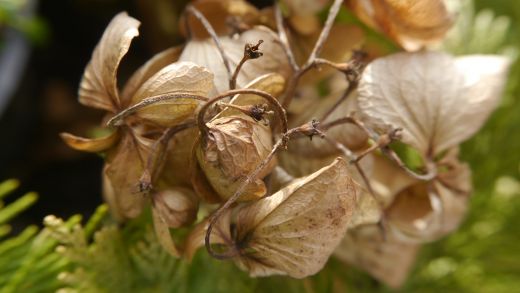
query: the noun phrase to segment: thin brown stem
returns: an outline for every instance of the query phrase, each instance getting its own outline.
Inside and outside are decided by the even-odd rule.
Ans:
[[[281,138],[277,141],[268,155],[247,177],[228,200],[214,212],[210,218],[205,237],[205,246],[209,254],[216,259],[228,259],[237,256],[237,251],[236,247],[233,247],[228,251],[224,253],[218,253],[214,251],[211,245],[211,236],[213,228],[224,213],[227,210],[239,199],[249,184],[251,184],[270,162],[276,153],[281,149],[285,149],[288,142],[293,136],[300,134],[307,128],[306,125],[302,125],[302,126],[290,129],[283,134]]]
[[[337,108],[340,105],[344,102],[357,87],[358,83],[357,80],[355,81],[349,82],[347,89],[343,92],[343,93],[337,100],[332,107],[328,109],[326,113],[321,117],[320,121],[325,121]]]
[[[256,59],[262,56],[264,54],[263,53],[259,51],[259,47],[263,42],[263,40],[259,40],[256,45],[253,45],[248,43],[245,45],[244,52],[243,56],[236,68],[230,80],[229,86],[231,90],[235,89],[238,76],[242,67],[245,63],[247,61],[252,59]]]
[[[205,239],[205,246],[209,254],[213,257],[217,259],[227,259],[236,256],[236,249],[232,249],[225,253],[220,254],[214,251],[211,245],[211,236],[213,228],[223,214],[230,206],[236,202],[245,190],[249,184],[251,184],[256,178],[259,175],[272,159],[278,150],[283,147],[284,143],[284,138],[280,138],[274,146],[270,153],[268,155],[242,183],[231,197],[221,206],[214,212],[210,218],[208,227],[206,232]]]
[[[323,48],[324,44],[330,33],[331,28],[343,2],[343,0],[335,0],[330,9],[326,21],[318,39],[312,51],[304,65],[298,68],[293,74],[287,85],[287,89],[284,96],[283,105],[287,110],[296,92],[296,88],[299,82],[299,79],[309,70],[316,65],[316,60],[321,52]]]
[[[218,50],[223,62],[227,72],[229,80],[231,80],[232,72],[230,60],[226,54],[221,43],[220,44],[219,38],[212,26],[206,18],[198,9],[193,6],[189,5],[185,10],[191,13],[199,20],[211,37],[215,44]]]
[[[140,180],[141,191],[149,191],[153,190],[153,184],[158,178],[162,168],[159,164],[163,162],[165,157],[167,153],[168,146],[173,136],[178,133],[189,128],[197,126],[194,120],[190,120],[182,124],[166,129],[158,140],[152,145],[150,154],[148,156],[143,174]]]
[[[169,94],[164,94],[150,97],[144,99],[138,103],[131,106],[120,112],[114,116],[107,122],[107,126],[111,127],[120,126],[125,118],[130,115],[142,108],[161,102],[178,99],[192,99],[202,101],[207,101],[207,97],[197,95],[180,93],[171,93]]]
[[[281,45],[283,46],[284,50],[285,53],[288,59],[290,65],[294,72],[296,72],[300,70],[299,66],[296,62],[296,60],[293,53],[288,40],[287,34],[284,23],[282,12],[278,3],[276,3],[275,8],[275,16],[278,33]]]
[[[233,90],[230,90],[212,98],[206,103],[203,106],[200,110],[197,117],[197,123],[203,137],[206,137],[208,133],[208,128],[205,121],[205,115],[210,106],[216,102],[225,98],[238,94],[251,94],[259,96],[267,100],[274,109],[278,117],[282,124],[282,133],[287,132],[288,126],[287,118],[285,112],[285,111],[277,99],[268,93],[260,90],[252,89],[237,89]]]
[[[335,0],[330,9],[325,23],[323,28],[317,41],[308,59],[303,68],[313,66],[315,60],[320,54],[325,42],[329,35],[330,31],[343,2],[343,0]]]
[[[333,127],[346,123],[351,123],[359,127],[376,143],[364,152],[358,157],[361,157],[379,148],[385,156],[394,162],[410,176],[419,180],[426,181],[432,180],[437,174],[435,163],[427,162],[426,166],[428,171],[424,174],[420,174],[408,168],[395,152],[388,145],[393,141],[397,139],[400,129],[392,129],[389,133],[382,135],[377,134],[375,131],[368,127],[361,121],[351,116],[348,116],[326,123],[320,125],[320,130],[325,131]]]

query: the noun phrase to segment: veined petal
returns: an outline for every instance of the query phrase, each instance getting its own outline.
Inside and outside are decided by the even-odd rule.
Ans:
[[[126,12],[122,12],[114,17],[106,29],[100,41],[94,50],[92,57],[86,68],[80,84],[79,95],[79,101],[84,105],[113,112],[117,111],[121,105],[117,87],[117,70],[122,59],[127,52],[133,38],[139,35],[138,29],[140,22],[133,18],[128,16]]]
[[[154,56],[138,69],[130,78],[126,83],[123,89],[121,97],[122,103],[124,106],[128,106],[128,104],[136,92],[142,85],[146,81],[160,70],[165,67],[177,61],[182,51],[182,47],[178,46],[167,49],[159,53]]]
[[[359,93],[359,108],[375,122],[403,128],[403,142],[412,145],[424,155],[433,156],[464,141],[475,133],[482,125],[498,103],[505,81],[509,60],[498,56],[472,56],[457,58],[441,53],[433,52],[421,52],[417,53],[400,53],[376,60],[365,69],[358,89]]]
[[[250,30],[244,32],[237,38],[223,36],[219,38],[225,53],[229,60],[232,72],[234,70],[244,55],[244,47],[246,43],[256,44],[260,40],[264,41],[260,47],[260,51],[265,54],[260,58],[247,61],[243,66],[237,78],[237,88],[242,88],[251,81],[260,76],[269,73],[279,73],[286,79],[289,75],[291,70],[286,56],[276,34],[268,28],[261,26],[257,26]],[[181,61],[190,61],[207,68],[214,73],[215,78],[214,83],[219,94],[229,89],[229,81],[230,77],[225,67],[220,54],[212,39],[204,39],[202,40],[192,40],[187,43],[179,59]]]
[[[190,62],[177,62],[163,68],[147,80],[137,91],[132,100],[132,104],[136,104],[144,99],[156,96],[163,95],[187,94],[206,97],[213,87],[213,74],[205,68]],[[177,124],[194,115],[194,113],[201,101],[196,99],[188,98],[179,98],[177,99],[169,99],[149,105],[138,110],[135,114],[144,119],[149,120],[162,126],[172,126]]]
[[[339,158],[330,165],[325,167],[311,175],[297,180],[276,193],[244,207],[237,212],[237,235],[240,245],[246,247],[242,255],[237,260],[238,264],[249,272],[251,276],[265,276],[273,274],[286,274],[292,277],[301,278],[317,273],[325,264],[331,254],[343,237],[352,215],[358,190],[358,186],[353,182],[348,173],[346,161]]]

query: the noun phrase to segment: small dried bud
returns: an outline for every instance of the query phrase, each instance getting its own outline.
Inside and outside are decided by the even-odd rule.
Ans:
[[[249,43],[246,44],[244,50],[244,57],[248,59],[256,59],[264,55],[263,54],[263,53],[259,51],[259,47],[263,42],[263,40],[259,40],[257,44],[255,45],[253,45]]]
[[[253,172],[268,155],[272,147],[272,139],[271,130],[264,125],[245,115],[237,115],[235,116],[218,118],[207,124],[209,130],[208,135],[199,146],[196,151],[196,155],[200,166],[214,190],[224,199],[231,197],[237,189],[240,184],[246,179],[249,174]],[[265,185],[261,179],[258,179],[247,187],[242,198],[244,200],[262,197],[266,191]],[[275,162],[273,160],[258,177],[261,178],[270,173],[274,166]]]
[[[158,193],[153,196],[154,208],[159,215],[170,228],[177,228],[191,223],[195,220],[198,206],[198,204],[194,196],[191,191],[184,189],[175,189],[173,190],[165,190]]]

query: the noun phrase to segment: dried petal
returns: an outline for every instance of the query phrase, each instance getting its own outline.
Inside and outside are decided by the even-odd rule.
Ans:
[[[204,246],[206,233],[208,226],[208,221],[207,219],[197,224],[192,230],[186,239],[184,247],[184,257],[191,261],[198,249]],[[219,244],[230,245],[231,234],[230,230],[231,224],[231,210],[223,213],[213,230],[211,241],[212,244]]]
[[[242,88],[251,81],[258,77],[268,73],[278,73],[287,78],[290,73],[290,67],[288,63],[287,58],[276,34],[266,27],[258,26],[250,30],[244,32],[237,38],[225,36],[219,38],[225,53],[229,60],[233,71],[243,57],[245,43],[252,43],[256,44],[259,40],[263,40],[261,48],[264,55],[260,58],[247,61],[243,66],[237,78],[237,88]],[[179,61],[190,61],[207,68],[214,73],[215,78],[214,82],[217,90],[220,93],[228,89],[230,76],[227,72],[222,59],[218,50],[212,39],[206,39],[202,40],[192,40],[187,43]]]
[[[245,248],[237,261],[240,266],[248,271],[251,276],[265,276],[273,274],[286,274],[292,277],[301,278],[317,273],[325,264],[332,252],[342,239],[353,212],[358,188],[349,175],[346,162],[339,158],[330,165],[307,177],[299,179],[271,196],[252,203],[239,210],[237,216],[237,231],[238,245]]]
[[[177,62],[163,68],[144,83],[137,91],[132,100],[132,105],[142,100],[149,97],[167,94],[188,94],[206,97],[213,87],[213,74],[206,69],[190,62]],[[200,102],[194,99],[182,98],[180,99],[171,99],[156,103],[138,110],[136,114],[137,116],[163,126],[173,126],[193,115]]]
[[[123,89],[121,97],[123,105],[127,106],[131,99],[139,88],[141,87],[143,83],[149,79],[160,70],[168,65],[173,63],[177,61],[182,51],[182,47],[173,47],[165,50],[159,53],[154,56],[143,65],[136,71],[134,73],[126,83]]]
[[[152,212],[155,234],[157,237],[159,242],[165,250],[169,252],[172,256],[178,257],[180,254],[174,242],[170,233],[168,225],[164,218],[161,217],[159,213],[155,209]]]
[[[467,165],[459,163],[456,167],[448,172],[439,174],[439,179],[429,184],[425,183],[416,184],[399,193],[393,203],[385,213],[388,217],[387,222],[390,229],[398,237],[404,241],[409,242],[417,242],[421,243],[433,241],[454,231],[460,224],[466,213],[469,196],[470,178],[470,171]]]
[[[479,129],[496,106],[505,82],[505,76],[509,63],[507,59],[499,56],[473,56],[454,58],[441,53],[429,52],[400,53],[376,60],[365,69],[359,87],[359,106],[363,112],[375,121],[386,123],[394,127],[403,127],[403,141],[418,149],[424,155],[433,156],[464,141],[471,136]]]
[[[143,174],[144,168],[143,168],[149,153],[149,146],[143,138],[139,138],[129,129],[121,138],[119,145],[114,149],[110,150],[107,155],[104,171],[104,189],[105,193],[104,196],[109,204],[112,211],[123,218],[134,218],[140,214],[146,198],[139,191],[139,180]]]
[[[138,29],[140,22],[133,18],[128,16],[126,12],[122,12],[114,17],[106,29],[100,41],[94,50],[92,57],[86,68],[80,84],[79,95],[79,101],[83,104],[92,107],[114,112],[120,108],[120,103],[117,86],[117,71],[120,61],[127,52],[133,38],[139,35]]]
[[[193,193],[189,189],[176,188],[161,191],[153,195],[153,203],[154,211],[169,228],[178,228],[192,223],[196,217],[198,207],[198,203],[195,198]]]
[[[396,41],[407,50],[417,50],[428,44],[439,40],[444,36],[453,23],[453,16],[449,13],[443,0],[357,0],[348,2],[359,18],[371,26],[385,33]]]
[[[215,191],[224,199],[231,197],[237,189],[240,184],[246,179],[249,174],[253,172],[268,155],[272,148],[272,138],[270,129],[266,126],[254,120],[248,116],[242,114],[241,116],[224,117],[216,119],[208,123],[209,133],[206,139],[196,150],[196,155],[199,163],[209,182]],[[273,159],[270,163],[259,176],[257,180],[249,185],[241,198],[243,200],[248,200],[258,198],[264,195],[266,191],[265,185],[261,179],[271,171],[274,167],[275,162]]]
[[[301,155],[295,154],[289,151],[281,152],[278,156],[281,166],[291,175],[295,177],[300,177],[309,175],[330,164],[336,157],[341,156],[341,153],[337,152],[331,155],[322,157],[312,157],[308,155]],[[368,155],[360,161],[360,166],[367,176],[371,175],[373,168],[373,155]],[[349,165],[348,167],[351,173],[352,179],[363,186],[363,180],[354,165]],[[343,158],[347,160],[349,158]]]
[[[366,271],[374,277],[392,288],[397,288],[401,286],[406,279],[414,263],[420,245],[415,244],[405,243],[384,234],[380,227],[376,225],[370,225],[350,230],[334,253],[337,258],[349,264],[354,265]]]
[[[114,145],[118,141],[119,137],[119,132],[115,131],[103,137],[90,139],[77,136],[67,133],[60,133],[61,138],[72,148],[76,150],[95,153],[104,151],[108,149]]]

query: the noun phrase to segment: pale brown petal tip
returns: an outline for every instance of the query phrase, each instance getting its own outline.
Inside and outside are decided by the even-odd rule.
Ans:
[[[67,145],[76,150],[95,153],[99,152],[103,152],[111,147],[116,143],[119,138],[119,133],[115,131],[104,137],[96,138],[85,138],[77,136],[67,133],[60,133],[60,136]]]
[[[80,84],[79,95],[79,101],[84,105],[109,111],[116,112],[120,106],[120,103],[117,86],[117,70],[122,59],[127,52],[133,38],[139,35],[138,29],[140,22],[132,17],[128,16],[126,12],[121,12],[113,18],[107,27],[100,41],[94,50],[92,57],[86,68]]]

